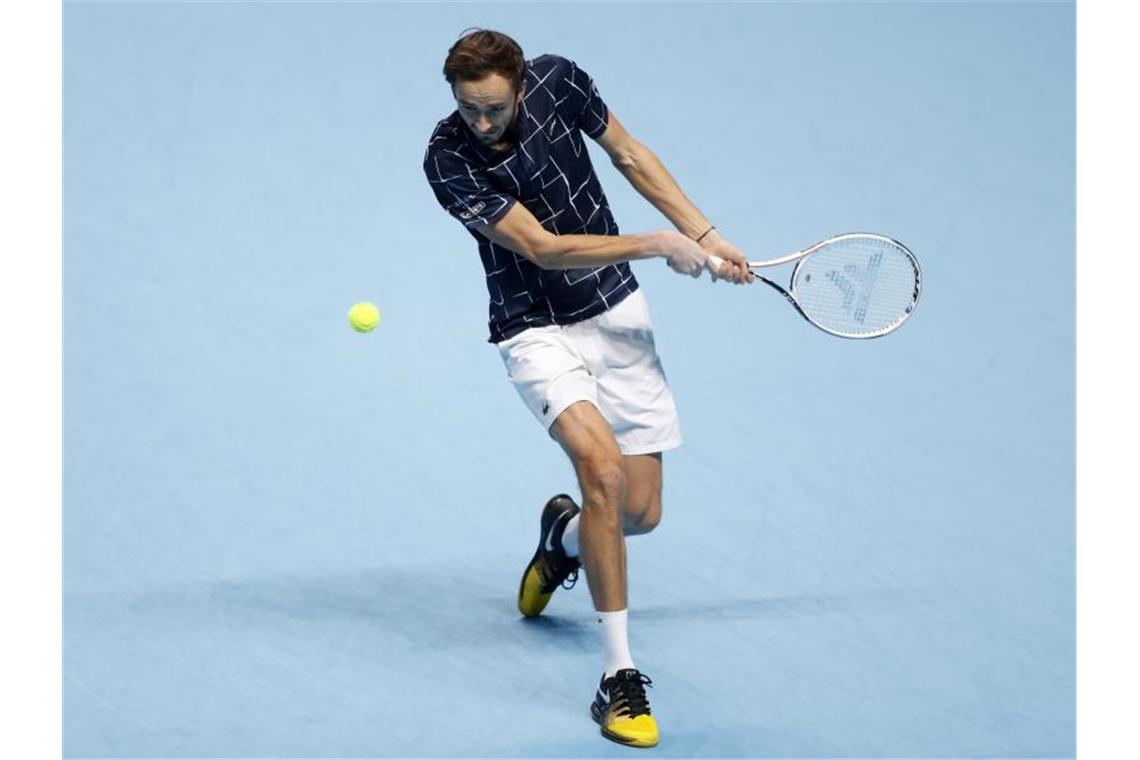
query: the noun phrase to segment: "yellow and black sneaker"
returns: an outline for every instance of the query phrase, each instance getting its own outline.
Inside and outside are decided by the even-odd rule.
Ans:
[[[578,558],[568,557],[562,546],[561,539],[568,522],[581,511],[572,498],[563,493],[550,499],[543,509],[540,524],[540,541],[534,556],[523,573],[518,594],[518,609],[525,617],[534,617],[541,614],[554,592],[560,585],[570,589],[576,582],[580,565]]]
[[[616,742],[635,747],[652,747],[657,745],[659,740],[658,728],[651,712],[645,690],[645,685],[651,685],[651,679],[635,669],[622,669],[610,678],[603,677],[591,708],[591,716],[601,727],[602,735]]]

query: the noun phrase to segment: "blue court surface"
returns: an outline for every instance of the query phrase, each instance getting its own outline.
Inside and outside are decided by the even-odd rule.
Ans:
[[[65,4],[64,751],[70,757],[898,757],[1063,757],[1075,754],[1074,409],[1074,7],[1071,3],[511,4],[72,2]],[[440,71],[448,46],[470,25],[512,33],[529,56],[557,52],[584,67],[628,130],[657,153],[691,199],[752,259],[778,256],[845,230],[881,231],[910,244],[924,263],[924,301],[899,333],[874,342],[841,341],[812,328],[770,289],[691,280],[652,260],[633,265],[652,310],[658,346],[680,409],[686,445],[665,456],[664,522],[654,534],[629,539],[631,644],[663,733],[657,749],[636,751],[602,740],[587,711],[601,668],[600,639],[585,584],[556,595],[544,618],[523,622],[514,608],[518,577],[534,549],[541,506],[553,493],[577,491],[567,459],[524,409],[486,335],[486,287],[472,238],[437,206],[420,167],[431,129],[455,107]],[[595,164],[623,232],[669,226],[591,144]],[[348,329],[347,307],[365,299],[381,306],[383,323],[367,336]]]

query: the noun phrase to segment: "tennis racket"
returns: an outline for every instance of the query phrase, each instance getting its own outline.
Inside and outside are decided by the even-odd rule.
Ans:
[[[922,280],[920,266],[916,256],[902,243],[882,235],[867,233],[848,233],[826,239],[806,249],[775,259],[748,263],[756,277],[783,295],[807,321],[829,334],[843,338],[862,339],[881,337],[899,328],[915,310],[920,296]],[[785,264],[796,261],[787,289],[760,274],[756,270]],[[711,254],[705,264],[714,274],[724,261]]]

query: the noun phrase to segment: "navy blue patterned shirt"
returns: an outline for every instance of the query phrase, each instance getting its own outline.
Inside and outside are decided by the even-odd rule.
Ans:
[[[497,343],[533,326],[574,323],[602,313],[623,300],[639,287],[628,263],[564,270],[543,270],[519,254],[495,244],[473,229],[478,224],[490,225],[502,218],[515,202],[520,202],[553,234],[619,235],[581,134],[597,139],[605,131],[609,112],[590,77],[572,61],[553,55],[544,55],[527,62],[525,73],[526,89],[514,124],[515,144],[499,152],[479,143],[457,111],[437,124],[425,154],[424,169],[432,189],[443,208],[462,223],[477,241],[488,288],[490,342]]]

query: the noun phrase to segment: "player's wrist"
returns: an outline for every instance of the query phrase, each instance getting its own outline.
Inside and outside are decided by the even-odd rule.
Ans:
[[[705,233],[704,233],[694,240],[705,249],[711,248],[714,243],[722,238],[715,226],[710,226]]]
[[[669,258],[672,250],[669,244],[668,237],[671,231],[664,230],[638,235],[639,245],[637,257],[641,259],[662,258]]]

